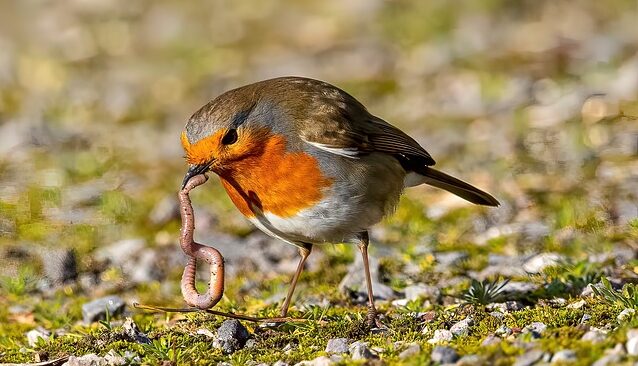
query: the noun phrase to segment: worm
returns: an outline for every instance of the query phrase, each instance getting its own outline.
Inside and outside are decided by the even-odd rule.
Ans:
[[[216,305],[220,300],[223,294],[224,288],[224,258],[218,250],[212,247],[202,245],[194,241],[193,234],[195,228],[194,219],[194,214],[189,194],[192,189],[206,182],[208,178],[205,174],[202,174],[192,177],[178,194],[180,205],[180,212],[182,224],[180,234],[180,245],[185,254],[189,257],[182,276],[181,283],[181,289],[185,302],[189,305],[201,309],[209,309]],[[204,293],[200,294],[195,287],[197,259],[205,261],[210,267],[210,280],[208,288]]]

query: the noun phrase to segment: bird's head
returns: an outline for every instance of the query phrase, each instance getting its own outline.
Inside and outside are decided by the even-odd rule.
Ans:
[[[234,168],[235,163],[251,156],[259,155],[271,133],[273,116],[264,116],[264,101],[260,100],[260,90],[244,87],[224,93],[201,108],[191,116],[181,136],[181,142],[186,154],[186,159],[189,165],[189,169],[184,179],[183,186],[193,176],[211,171],[221,174]]]

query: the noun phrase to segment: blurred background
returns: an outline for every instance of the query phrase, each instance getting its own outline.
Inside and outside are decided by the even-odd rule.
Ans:
[[[363,1],[183,1],[0,0],[0,278],[0,301],[31,309],[44,299],[70,317],[63,319],[45,313],[35,319],[54,328],[80,319],[77,303],[108,293],[159,304],[181,304],[178,281],[185,260],[177,243],[179,227],[176,193],[186,168],[178,136],[190,114],[227,89],[275,76],[296,75],[320,79],[341,87],[365,104],[371,112],[410,133],[434,156],[438,167],[488,190],[503,203],[496,209],[475,208],[445,192],[426,187],[409,189],[396,214],[373,230],[373,256],[395,258],[403,267],[418,264],[408,275],[392,274],[386,284],[396,290],[416,280],[429,282],[428,269],[438,252],[484,249],[458,273],[466,278],[517,275],[491,266],[489,252],[524,260],[540,252],[585,261],[618,251],[634,269],[638,221],[638,1],[584,1]],[[193,193],[199,241],[219,247],[228,260],[228,302],[241,305],[257,297],[266,303],[280,301],[296,262],[296,250],[257,233],[236,211],[215,178]],[[333,270],[323,277],[333,292],[347,272],[355,251],[345,246],[328,246],[311,256],[308,281],[328,262]],[[2,308],[0,318],[11,320],[11,312]]]

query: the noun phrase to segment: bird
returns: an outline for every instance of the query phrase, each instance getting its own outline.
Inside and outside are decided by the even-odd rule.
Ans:
[[[212,172],[218,176],[231,201],[245,217],[264,233],[296,247],[299,253],[299,261],[280,311],[282,318],[287,315],[294,291],[307,259],[315,245],[342,243],[356,244],[362,257],[368,298],[366,318],[370,327],[378,323],[368,259],[369,230],[395,209],[405,188],[425,184],[446,190],[474,204],[497,207],[500,203],[490,194],[463,181],[433,168],[435,161],[419,143],[403,131],[369,112],[365,106],[345,91],[326,82],[304,77],[288,76],[260,81],[227,91],[207,103],[189,118],[180,136],[188,166],[182,186],[195,176]]]

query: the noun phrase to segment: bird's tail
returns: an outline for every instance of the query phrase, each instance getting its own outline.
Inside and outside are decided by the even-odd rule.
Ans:
[[[429,167],[421,167],[415,172],[423,176],[422,182],[429,185],[446,190],[466,200],[475,204],[490,206],[498,206],[499,202],[490,194],[454,177]]]

